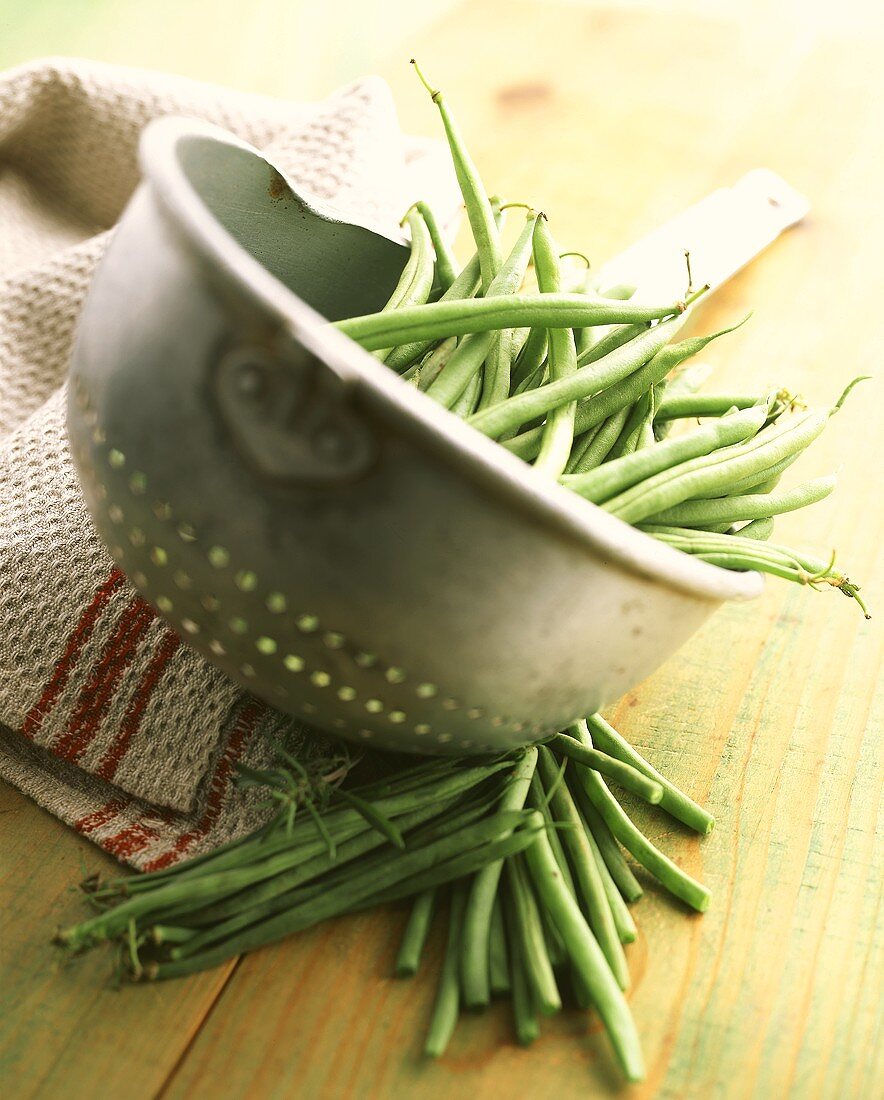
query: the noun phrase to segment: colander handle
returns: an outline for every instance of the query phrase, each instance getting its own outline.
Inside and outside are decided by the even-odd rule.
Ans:
[[[618,284],[631,284],[637,287],[633,300],[655,301],[684,294],[686,285],[685,251],[689,251],[694,288],[708,283],[714,291],[757,256],[786,229],[803,219],[810,208],[808,200],[772,170],[756,169],[743,176],[734,186],[717,190],[665,223],[605,265],[601,273],[601,289]]]
[[[335,366],[306,347],[293,332],[287,334],[281,347],[265,346],[249,342],[232,345],[221,354],[213,372],[213,385],[218,409],[225,427],[246,465],[261,477],[283,486],[318,488],[349,482],[363,475],[373,464],[377,451],[376,442],[347,399],[348,380]]]

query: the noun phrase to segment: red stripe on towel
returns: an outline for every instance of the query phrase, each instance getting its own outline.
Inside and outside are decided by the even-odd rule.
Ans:
[[[114,692],[127,668],[134,658],[137,647],[155,616],[151,608],[139,597],[134,597],[119,619],[116,627],[99,660],[93,667],[92,673],[78,695],[75,711],[69,721],[65,734],[51,746],[53,752],[71,762],[77,762],[92,741],[111,703]]]
[[[125,800],[117,798],[108,802],[97,810],[80,818],[73,823],[74,829],[84,834],[88,834],[111,820],[129,804]]]
[[[170,660],[181,644],[179,636],[170,628],[164,635],[158,649],[147,668],[141,682],[132,699],[122,721],[119,733],[102,758],[95,772],[101,779],[112,780],[122,759],[128,748],[132,738],[138,731],[143,715],[154,689],[162,676]]]
[[[159,836],[159,832],[142,821],[138,821],[116,834],[101,840],[100,845],[104,850],[121,859],[129,858],[145,847]]]
[[[91,635],[102,612],[113,594],[124,583],[125,575],[118,569],[113,567],[107,579],[96,591],[91,602],[83,612],[40,698],[27,714],[21,728],[22,734],[32,739],[37,735],[45,718],[53,707],[67,683],[85,644]]]
[[[258,700],[250,699],[241,710],[227,744],[217,763],[211,779],[205,812],[197,825],[191,830],[179,835],[168,850],[144,865],[143,870],[147,872],[166,868],[183,856],[194,843],[205,836],[218,819],[235,764],[268,708]]]

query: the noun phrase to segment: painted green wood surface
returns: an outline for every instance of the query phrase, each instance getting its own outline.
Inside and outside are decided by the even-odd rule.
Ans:
[[[781,382],[824,402],[856,373],[880,372],[884,348],[878,305],[882,280],[884,83],[879,75],[884,29],[872,5],[727,4],[561,5],[480,0],[415,35],[385,63],[406,127],[435,133],[437,120],[403,61],[414,51],[450,97],[491,188],[544,206],[560,239],[601,259],[709,190],[760,164],[776,169],[812,198],[813,215],[711,302],[698,325],[713,329],[753,307],[753,322],[709,351],[721,389]],[[874,1097],[882,1079],[881,796],[882,632],[836,594],[818,595],[771,581],[757,603],[724,609],[668,664],[610,711],[616,726],[717,815],[718,827],[702,845],[675,825],[651,819],[650,834],[713,888],[713,905],[704,917],[689,916],[650,887],[635,911],[641,936],[628,952],[635,982],[631,1000],[646,1051],[650,1079],[622,1095],[671,1099]],[[526,1053],[512,1043],[504,1010],[465,1020],[442,1062],[428,1065],[418,1054],[433,992],[428,981],[398,982],[389,976],[402,913],[367,914],[326,925],[245,959],[233,970],[166,987],[100,991],[100,961],[60,970],[46,939],[55,923],[78,906],[64,891],[80,875],[80,852],[89,870],[109,862],[16,794],[2,791],[5,931],[0,939],[0,1073],[21,1097],[243,1097],[579,1097],[612,1095],[617,1079],[598,1030],[576,1013],[550,1022],[540,1043]],[[807,477],[840,468],[841,484],[834,498],[778,523],[784,539],[837,552],[882,610],[884,407],[880,378],[858,393],[803,463]],[[264,90],[298,92],[294,77],[258,70],[271,4],[254,3],[256,22],[242,41],[220,26],[205,37],[201,54],[177,38],[163,51],[155,28],[143,52],[119,21],[99,39],[122,60],[171,65]],[[112,11],[140,26],[165,17],[178,30],[202,4],[143,5],[89,4],[92,32],[78,24],[67,48],[56,33],[47,49],[86,52]],[[0,28],[13,6],[0,0]]]

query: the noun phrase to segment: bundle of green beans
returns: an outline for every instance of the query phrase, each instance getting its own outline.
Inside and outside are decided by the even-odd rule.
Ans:
[[[277,811],[260,831],[167,870],[86,885],[96,915],[57,934],[70,951],[117,944],[123,968],[136,981],[192,974],[334,915],[410,898],[411,911],[396,963],[397,974],[415,974],[439,899],[447,898],[447,944],[425,1050],[436,1057],[445,1050],[461,1008],[483,1009],[495,995],[511,997],[516,1037],[527,1045],[539,1035],[539,1020],[572,1001],[599,1014],[625,1078],[643,1078],[642,1051],[624,994],[630,982],[624,946],[637,937],[629,907],[643,892],[624,851],[681,902],[699,912],[708,908],[709,892],[646,839],[607,784],[616,784],[705,836],[713,829],[713,817],[670,783],[596,713],[536,746],[494,759],[387,764],[384,777],[354,788],[318,780],[281,749],[279,766],[267,772],[243,772],[240,781],[263,786]],[[781,489],[780,477],[824,429],[851,387],[831,406],[807,410],[788,392],[701,394],[709,370],[685,363],[721,334],[675,339],[705,288],[687,288],[683,300],[642,306],[631,301],[633,287],[601,288],[587,271],[575,279],[560,253],[545,216],[529,208],[515,243],[504,256],[499,230],[510,205],[488,197],[443,96],[424,82],[440,112],[475,242],[475,253],[460,272],[433,214],[424,202],[407,211],[412,253],[386,308],[336,325],[434,400],[559,484],[676,549],[727,569],[763,571],[814,588],[833,586],[865,607],[857,588],[833,562],[770,543],[775,516],[823,500],[835,487],[832,476]],[[524,290],[531,265],[537,290]]]
[[[407,214],[413,249],[398,286],[381,312],[337,322],[338,327],[431,397],[550,478],[673,547],[724,568],[761,571],[814,587],[834,587],[866,608],[855,585],[835,565],[784,547],[765,547],[775,516],[822,500],[835,488],[834,476],[779,489],[780,477],[823,429],[850,389],[833,406],[807,410],[784,392],[696,394],[704,378],[682,364],[738,324],[707,336],[676,339],[705,288],[691,290],[689,256],[684,300],[648,305],[632,303],[632,287],[599,288],[588,276],[576,281],[565,271],[560,253],[545,215],[521,204],[503,204],[488,196],[443,95],[417,72],[440,112],[475,243],[475,253],[460,273],[427,205],[419,202]],[[501,218],[512,205],[527,210],[526,222],[507,256],[501,246]],[[699,419],[698,427],[667,438],[673,423]],[[536,290],[523,290],[528,269],[533,263]]]
[[[448,898],[447,946],[425,1048],[434,1057],[443,1054],[461,1008],[483,1009],[494,995],[511,997],[516,1037],[527,1045],[539,1034],[539,1021],[569,1000],[599,1013],[625,1077],[638,1081],[643,1073],[641,1046],[624,996],[630,979],[623,946],[636,938],[636,927],[627,905],[643,894],[623,848],[668,891],[694,910],[706,910],[709,891],[673,863],[643,835],[606,784],[613,783],[706,836],[714,819],[658,772],[597,714],[540,744],[495,759],[386,764],[384,777],[351,789],[308,776],[302,764],[278,745],[279,765],[262,773],[241,767],[240,783],[262,786],[276,811],[262,830],[166,870],[103,882],[88,880],[83,886],[97,912],[85,921],[58,932],[56,941],[75,953],[107,944],[116,945],[121,971],[136,981],[162,980],[196,973],[328,918],[386,902],[411,899],[413,905],[394,969],[402,976],[415,974],[443,890]]]

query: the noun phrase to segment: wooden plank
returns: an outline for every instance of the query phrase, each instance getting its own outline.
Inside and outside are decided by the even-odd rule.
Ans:
[[[818,595],[772,582],[759,602],[724,609],[683,651],[612,710],[618,726],[718,815],[719,829],[702,844],[661,818],[646,818],[650,834],[713,887],[714,905],[705,917],[689,916],[650,888],[635,910],[642,937],[630,953],[635,985],[631,998],[649,1064],[649,1081],[629,1095],[651,1097],[871,1095],[875,1077],[881,958],[873,940],[880,895],[880,851],[873,848],[880,783],[880,699],[874,692],[882,657],[881,636],[836,594]],[[699,321],[711,328],[755,307],[752,325],[710,351],[722,388],[773,383],[799,388],[817,401],[833,400],[844,381],[879,358],[881,338],[867,314],[864,287],[875,283],[884,236],[873,135],[881,130],[882,98],[867,86],[882,38],[825,35],[814,26],[790,38],[773,33],[779,18],[752,26],[711,19],[488,2],[471,6],[414,46],[433,79],[446,89],[491,189],[544,206],[561,241],[602,258],[709,190],[762,163],[808,191],[815,207],[811,219],[720,295]],[[398,984],[389,976],[399,922],[366,916],[338,922],[244,960],[169,1087],[169,1097],[203,1097],[226,1087],[232,1094],[383,1097],[460,1095],[605,1095],[617,1081],[603,1040],[577,1015],[549,1022],[541,1042],[528,1053],[512,1045],[504,1013],[463,1021],[446,1058],[431,1066],[420,1059],[421,1033],[429,1014],[429,983]],[[802,466],[807,476],[841,466],[842,489],[835,499],[779,524],[784,538],[825,551],[832,542],[858,579],[880,575],[884,522],[881,500],[863,489],[869,470],[881,469],[881,405],[867,393],[842,412]],[[436,119],[402,63],[388,70],[405,126],[433,133]]]
[[[631,998],[649,1065],[649,1081],[628,1095],[686,1100],[711,1096],[845,1097],[873,1095],[881,1073],[880,849],[874,846],[880,802],[881,629],[861,622],[851,603],[771,582],[761,601],[721,612],[682,652],[611,711],[617,726],[718,815],[718,830],[702,844],[662,818],[645,817],[651,836],[713,887],[713,909],[699,919],[649,889],[636,911],[641,939],[629,951],[634,983]],[[413,49],[447,92],[491,187],[543,205],[562,240],[601,259],[704,193],[760,163],[774,167],[811,196],[814,215],[709,306],[699,323],[709,329],[755,307],[753,323],[709,351],[722,388],[781,381],[827,401],[847,378],[881,361],[882,340],[873,307],[884,238],[878,157],[884,102],[878,64],[883,38],[877,7],[859,4],[832,17],[771,3],[702,5],[703,15],[483,1],[414,40]],[[618,1081],[599,1028],[575,1013],[550,1022],[540,1043],[527,1053],[513,1045],[504,1008],[462,1022],[446,1058],[429,1064],[419,1054],[433,994],[431,981],[396,982],[389,975],[403,914],[367,914],[329,924],[247,958],[226,986],[224,970],[167,986],[107,989],[108,958],[86,957],[63,969],[46,938],[52,927],[83,910],[66,889],[82,875],[110,861],[13,792],[2,792],[6,933],[0,940],[0,1080],[17,1096],[120,1097],[183,1096],[436,1097],[447,1093],[606,1096]],[[809,546],[832,543],[880,608],[884,514],[880,498],[882,402],[861,390],[802,464],[808,476],[841,466],[842,487],[834,499],[780,523],[784,538]],[[200,43],[202,73],[264,90],[298,92],[304,75],[258,64],[274,20],[268,16],[235,52],[200,34],[170,37]],[[400,56],[386,66],[405,126],[437,134],[436,116]],[[129,32],[110,51],[118,59],[191,68],[185,55]],[[181,27],[200,6],[179,4]]]
[[[115,1096],[125,1100],[140,1100],[155,1096],[188,1046],[205,1013],[223,987],[232,964],[178,986],[113,988],[111,954],[103,951],[69,960],[49,942],[54,929],[86,915],[84,904],[71,888],[92,872],[111,873],[119,865],[14,790],[0,782],[0,818],[3,850],[0,883],[0,1078],[3,1094],[21,1100],[37,1097],[62,1097],[66,1100],[92,1100],[99,1096]]]

